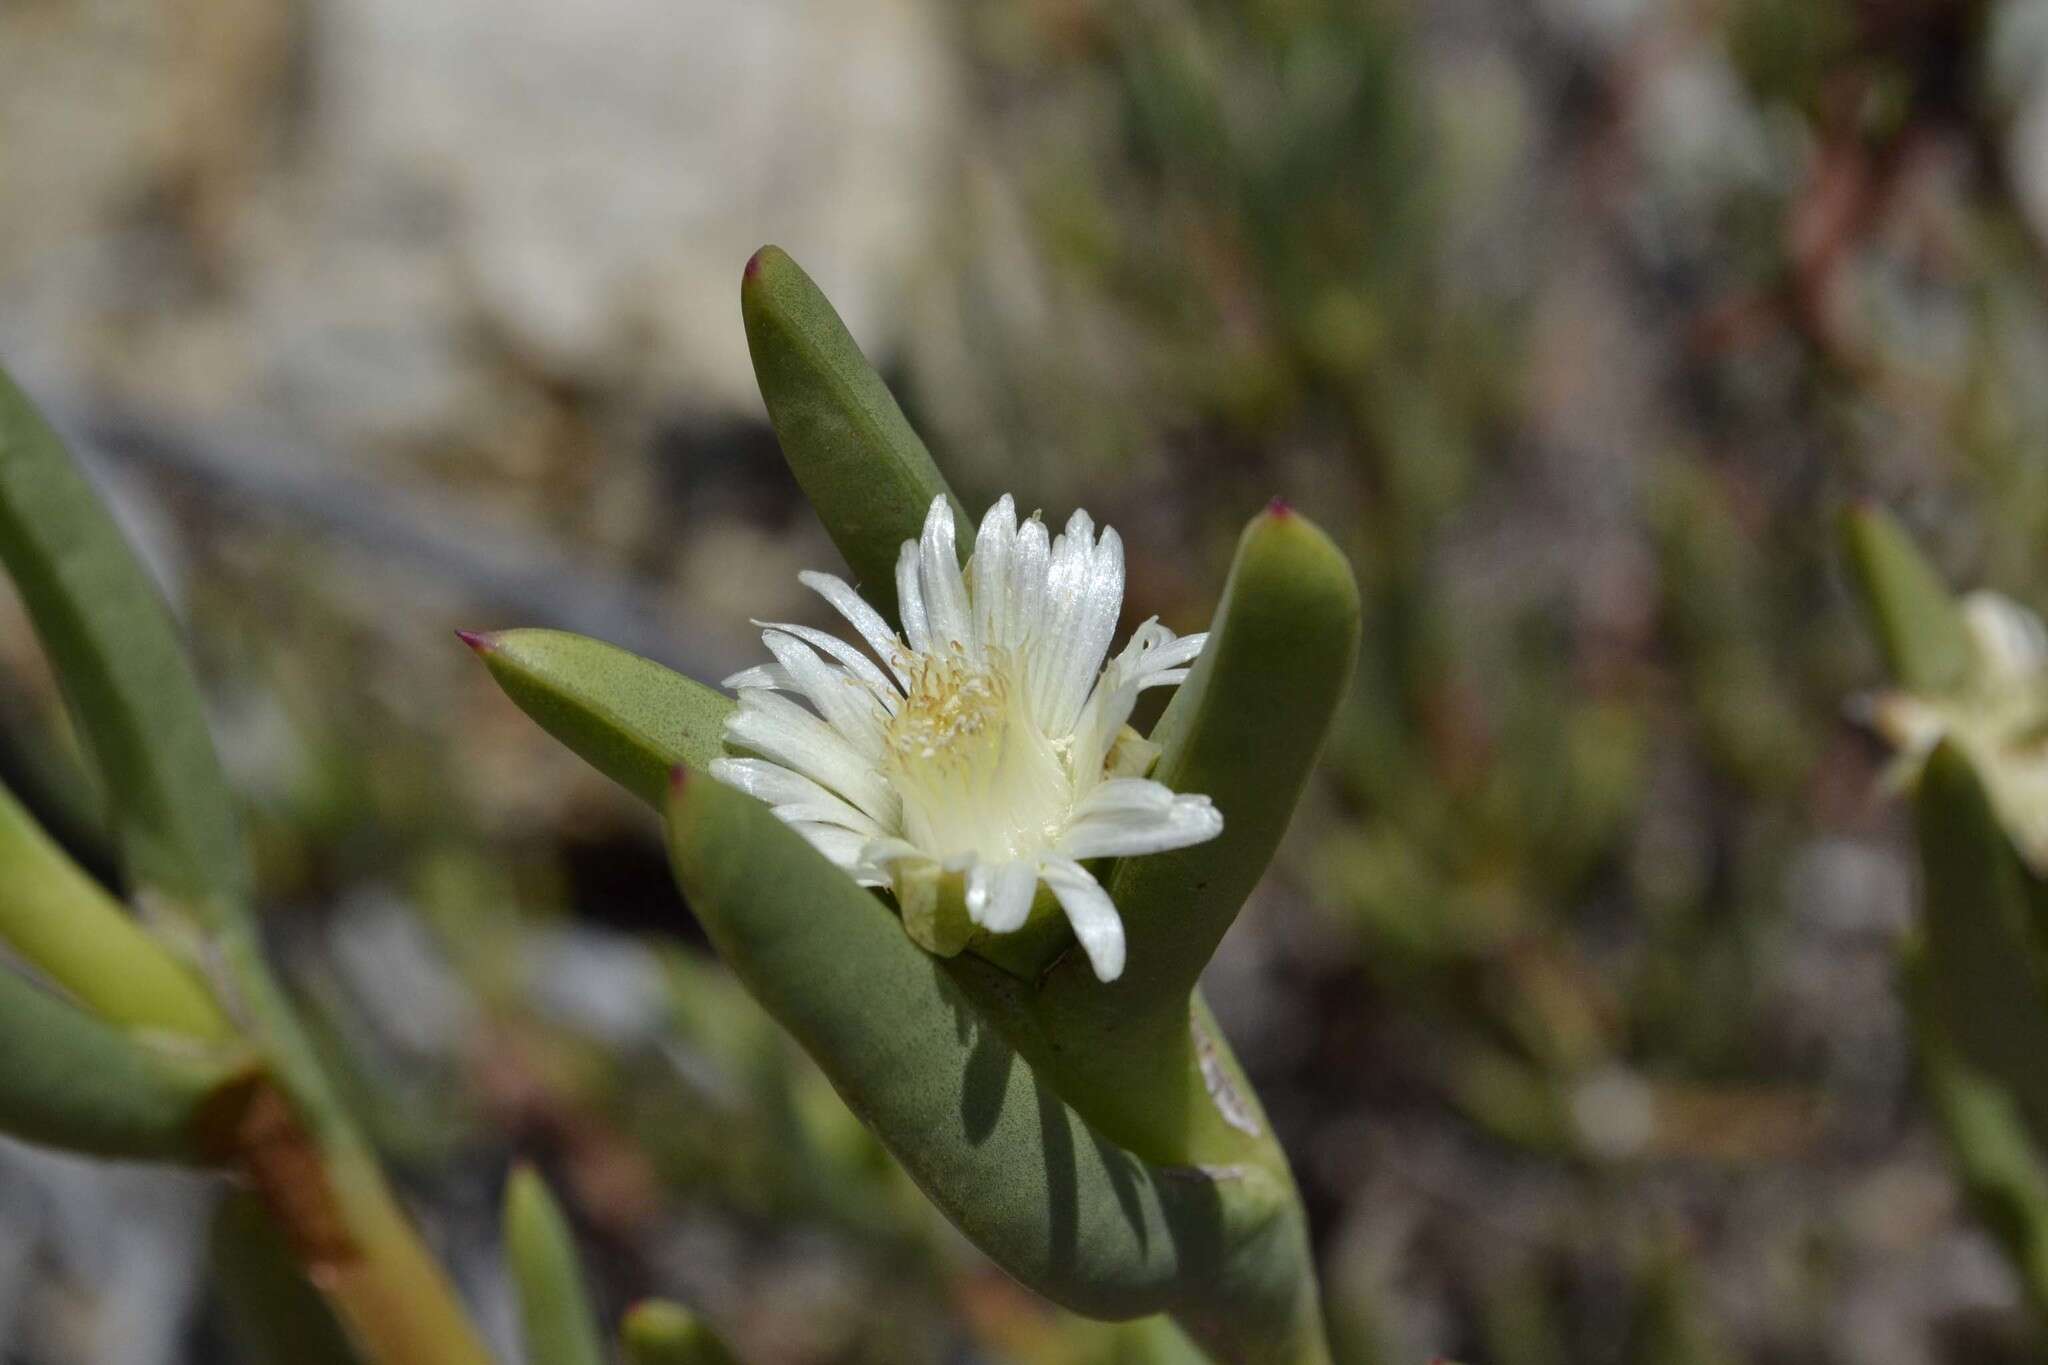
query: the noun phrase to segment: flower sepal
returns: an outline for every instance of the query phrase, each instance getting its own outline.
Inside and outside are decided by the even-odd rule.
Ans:
[[[952,958],[965,950],[979,931],[966,908],[964,875],[958,871],[949,871],[935,862],[905,859],[889,866],[905,932],[918,946],[940,958]]]

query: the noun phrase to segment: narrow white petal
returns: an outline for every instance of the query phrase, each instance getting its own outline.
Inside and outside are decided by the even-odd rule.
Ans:
[[[711,776],[750,795],[771,806],[820,802],[839,799],[811,778],[782,765],[765,759],[722,757],[710,763],[708,770]],[[864,821],[869,818],[848,804],[847,810]]]
[[[1061,700],[1066,716],[1076,716],[1103,668],[1122,607],[1125,571],[1121,539],[1113,529],[1104,530],[1092,556],[1077,611],[1073,649],[1067,664]]]
[[[887,624],[883,617],[845,581],[832,574],[807,570],[799,573],[799,581],[820,595],[848,621],[900,682],[907,682],[905,675],[897,669],[896,663],[905,643]]]
[[[1126,945],[1123,930],[1116,908],[1105,891],[1085,869],[1070,859],[1049,855],[1041,860],[1039,873],[1058,900],[1100,981],[1115,981],[1123,969]]]
[[[1074,649],[1081,599],[1093,552],[1092,524],[1084,511],[1078,510],[1070,517],[1066,530],[1053,540],[1044,581],[1042,605],[1026,678],[1033,714],[1043,732],[1062,737],[1069,733],[1074,717],[1062,713],[1065,678]]]
[[[867,841],[866,836],[835,826],[798,821],[790,823],[790,827],[833,863],[853,874],[864,885],[880,885],[882,880],[877,869],[863,859],[862,851]]]
[[[884,729],[888,717],[878,697],[849,673],[826,662],[800,639],[777,630],[764,631],[764,642],[826,722],[868,759],[878,762],[885,742]]]
[[[1050,556],[1048,532],[1042,520],[1035,513],[1018,528],[1006,612],[1008,620],[1004,631],[1008,647],[1019,664],[1023,663],[1027,654],[1038,647],[1041,636]]]
[[[930,635],[936,650],[956,644],[971,657],[979,657],[978,643],[970,612],[967,592],[959,561],[953,516],[948,499],[943,494],[935,497],[927,514],[919,544],[919,561],[924,606]]]
[[[839,664],[870,691],[877,702],[892,714],[898,709],[903,693],[875,663],[847,641],[823,631],[802,625],[756,622],[770,631],[781,632],[802,641]]]
[[[1140,855],[1185,847],[1215,838],[1223,829],[1223,818],[1206,795],[1176,794],[1158,782],[1137,778],[1119,778],[1103,782],[1081,800],[1057,844],[1059,852],[1073,858]]]
[[[768,804],[778,818],[791,823],[799,821],[836,824],[872,839],[881,833],[878,824],[868,815],[801,774],[765,760],[749,758],[719,758],[709,765],[710,775]]]
[[[971,598],[975,629],[983,649],[1009,647],[1011,574],[1015,559],[1017,525],[1013,499],[1005,493],[984,517],[978,530],[975,549],[968,566],[971,577]]]
[[[903,637],[912,651],[919,653],[931,653],[931,639],[919,571],[919,542],[906,540],[900,550],[896,572],[900,616],[903,627]]]
[[[753,666],[725,678],[720,685],[736,692],[743,689],[754,688],[775,691],[801,691],[795,681],[778,662]]]
[[[967,904],[970,916],[992,932],[1002,933],[1012,932],[1021,927],[1029,916],[1038,879],[1038,869],[1032,862],[1017,860],[997,865],[979,864],[969,873]],[[978,873],[981,884],[981,904],[976,904],[976,879]]]
[[[908,841],[892,835],[884,835],[871,840],[863,849],[863,858],[877,867],[882,867],[894,862],[907,860],[918,861],[931,861],[926,853]]]
[[[726,720],[725,737],[729,744],[754,750],[758,754],[810,778],[842,796],[884,825],[893,824],[898,808],[897,796],[873,765],[833,728],[795,703],[768,691],[749,689],[740,693],[740,707]]]

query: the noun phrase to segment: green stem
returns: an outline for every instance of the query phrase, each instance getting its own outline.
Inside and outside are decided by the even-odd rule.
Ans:
[[[326,1296],[353,1339],[370,1358],[386,1365],[490,1365],[491,1357],[462,1308],[452,1285],[399,1206],[376,1158],[331,1087],[295,1013],[273,977],[247,914],[222,914],[222,964],[254,1043],[268,1064],[268,1082],[253,1087],[221,1138],[289,1237],[312,1283]]]
[[[198,978],[174,957],[48,837],[8,790],[0,785],[0,866],[7,869],[0,886],[0,936],[23,958],[103,1018],[127,1028],[164,1030],[209,1042],[225,1041],[232,1027]]]

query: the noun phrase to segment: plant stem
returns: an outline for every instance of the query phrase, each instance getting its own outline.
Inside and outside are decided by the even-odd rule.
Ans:
[[[222,935],[223,968],[256,1046],[270,1070],[233,1105],[218,1139],[285,1231],[312,1284],[326,1296],[359,1348],[380,1365],[490,1365],[491,1357],[458,1300],[452,1284],[401,1210],[372,1152],[332,1090],[288,1001],[276,984],[247,916],[226,916]]]

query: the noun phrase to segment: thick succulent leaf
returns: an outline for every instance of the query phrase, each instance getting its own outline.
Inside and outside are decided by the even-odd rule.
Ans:
[[[301,1272],[288,1242],[254,1195],[243,1191],[221,1200],[210,1233],[211,1282],[238,1359],[252,1365],[359,1365],[360,1358],[334,1314]]]
[[[1095,1133],[1039,1079],[951,974],[964,959],[943,963],[915,947],[891,912],[751,798],[708,778],[681,782],[668,810],[671,857],[683,891],[721,955],[753,995],[806,1048],[845,1099],[938,1207],[978,1246],[1023,1283],[1066,1307],[1097,1317],[1122,1318],[1163,1310],[1222,1313],[1256,1331],[1263,1318],[1287,1313],[1305,1269],[1296,1259],[1288,1193],[1261,1167],[1163,1167],[1143,1162]]]
[[[1911,691],[1933,693],[1951,689],[1962,683],[1973,665],[1974,651],[1959,608],[1943,583],[1896,521],[1881,508],[1864,504],[1848,511],[1843,524],[1848,560],[1887,663],[1897,682]]]
[[[535,1171],[522,1167],[513,1172],[505,1194],[504,1233],[508,1257],[519,1296],[527,1365],[602,1365],[605,1355],[601,1335],[586,1292],[569,1226],[558,1206]]]
[[[767,245],[748,262],[742,284],[743,319],[759,387],[790,468],[851,569],[861,592],[891,619],[897,614],[894,569],[901,543],[917,537],[933,497],[950,492],[927,450],[831,305],[805,272],[782,249]],[[972,546],[973,530],[957,500],[953,499],[958,545]]]
[[[230,1077],[223,1065],[166,1051],[126,1034],[61,999],[12,969],[0,968],[0,1105],[0,1133],[86,1155],[191,1162],[208,1160],[204,1136],[206,1103]]]
[[[2039,947],[2031,933],[2025,871],[1966,758],[1952,743],[1942,742],[1929,757],[1915,795],[1916,822],[1924,879],[1927,1008],[1968,1063],[2008,1087],[2040,1142],[2048,1136],[2048,990],[2044,990]]]
[[[1913,1021],[1923,1087],[1947,1139],[1970,1202],[2007,1251],[2036,1310],[2048,1311],[2048,1167],[2009,1091],[1994,1078],[1974,1066],[1957,1050],[1932,1002],[1924,952],[1908,952],[1902,981]]]
[[[1240,542],[1207,647],[1151,735],[1162,751],[1151,776],[1178,791],[1209,794],[1224,816],[1220,837],[1184,850],[1122,860],[1107,882],[1124,919],[1129,946],[1122,992],[1128,1000],[1179,1008],[1277,848],[1316,761],[1357,657],[1361,607],[1352,568],[1332,541],[1300,514],[1277,504],[1250,522]]]
[[[160,1029],[212,1041],[227,1038],[230,1025],[204,986],[50,839],[4,786],[0,786],[0,940],[81,1002],[111,1022],[133,1028]]]
[[[157,587],[58,438],[11,380],[0,374],[0,553],[46,649],[108,797],[109,816],[129,874],[142,887],[158,891],[206,916],[246,904],[249,870],[236,816],[210,736],[194,675]]]
[[[684,1306],[660,1299],[641,1302],[628,1312],[621,1328],[622,1349],[627,1365],[740,1365],[739,1359],[704,1321]]]
[[[669,771],[679,764],[701,771],[720,754],[723,723],[735,703],[720,693],[663,666],[615,646],[568,632],[539,629],[518,629],[486,634],[464,634],[508,696],[556,739],[650,805],[659,807],[666,797]]]

